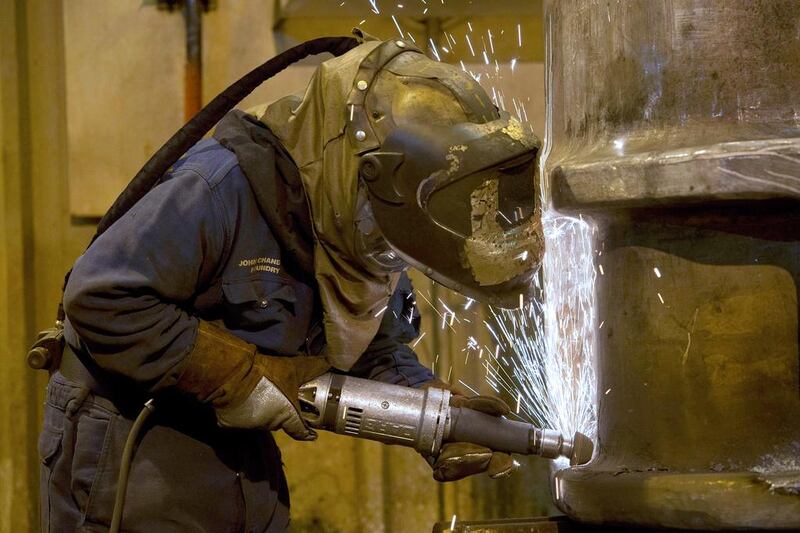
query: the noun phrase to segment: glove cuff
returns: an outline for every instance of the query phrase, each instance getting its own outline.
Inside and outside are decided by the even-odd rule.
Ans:
[[[175,385],[177,389],[192,395],[202,402],[211,404],[216,408],[236,405],[244,401],[259,381],[260,375],[252,370],[257,347],[207,322],[200,321],[194,346],[184,361],[182,372]]]

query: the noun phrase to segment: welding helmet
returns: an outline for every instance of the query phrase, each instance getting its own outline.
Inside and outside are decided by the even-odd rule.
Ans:
[[[425,273],[428,277],[471,298],[506,307],[517,306],[521,295],[530,295],[543,248],[536,178],[539,141],[527,127],[497,108],[477,81],[458,67],[431,60],[406,41],[386,41],[372,51],[361,63],[348,99],[349,120],[345,132],[359,154],[360,199],[356,219],[361,253],[383,269],[402,269],[409,264]]]

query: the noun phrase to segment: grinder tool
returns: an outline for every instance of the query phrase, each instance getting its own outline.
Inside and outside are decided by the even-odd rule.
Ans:
[[[572,437],[566,437],[556,431],[537,428],[530,424],[489,415],[475,410],[450,406],[450,391],[436,388],[417,389],[336,374],[328,373],[302,385],[299,398],[303,418],[310,427],[350,436],[414,448],[424,455],[437,456],[444,442],[468,442],[484,446],[495,451],[528,455],[537,455],[550,459],[566,456],[574,466],[587,463],[592,458],[593,442],[585,435],[577,431]]]

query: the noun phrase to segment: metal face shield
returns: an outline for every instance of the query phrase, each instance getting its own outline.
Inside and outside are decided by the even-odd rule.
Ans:
[[[457,238],[464,241],[462,252],[462,264],[470,270],[476,282],[481,286],[491,286],[501,284],[522,274],[531,268],[528,259],[535,260],[538,241],[535,194],[534,189],[535,159],[534,154],[527,154],[518,160],[508,162],[496,168],[481,171],[434,190],[427,199],[427,209],[434,222],[441,228],[455,234]]]
[[[538,140],[517,122],[503,114],[496,120],[481,124],[465,122],[454,126],[435,126],[396,129],[386,138],[381,151],[364,154],[359,171],[368,187],[373,213],[384,237],[401,258],[433,279],[467,296],[503,307],[517,306],[520,295],[527,296],[533,292],[532,281],[541,256],[542,245],[535,179]]]

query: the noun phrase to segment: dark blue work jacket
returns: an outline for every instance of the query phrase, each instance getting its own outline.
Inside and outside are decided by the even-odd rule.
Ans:
[[[250,185],[234,154],[210,138],[194,146],[158,185],[106,231],[76,262],[65,293],[66,340],[76,351],[88,355],[102,369],[131,379],[149,393],[174,384],[180,363],[192,349],[199,319],[213,322],[269,354],[290,356],[319,349],[321,341],[321,313],[314,288],[292,277],[283,266],[282,250],[260,212]],[[351,374],[414,387],[434,377],[406,344],[418,335],[419,317],[411,297],[411,283],[404,274],[372,345],[353,368]]]

